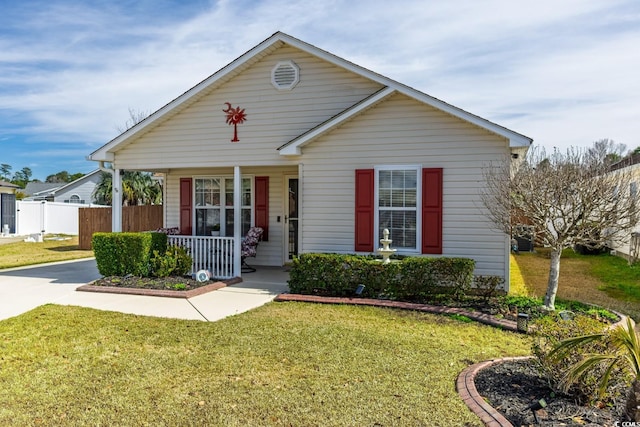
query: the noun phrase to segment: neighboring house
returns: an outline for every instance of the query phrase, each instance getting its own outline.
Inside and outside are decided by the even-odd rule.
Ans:
[[[4,181],[0,181],[0,232],[2,235],[9,234],[14,234],[16,230],[16,198],[15,191],[20,188],[20,186]]]
[[[121,170],[140,170],[164,173],[165,227],[180,227],[180,233],[201,241],[220,238],[207,237],[218,223],[222,234],[233,241],[234,274],[239,275],[239,241],[251,225],[265,228],[265,237],[259,246],[254,265],[282,266],[301,252],[374,253],[385,228],[390,229],[391,247],[406,255],[468,257],[476,260],[476,273],[509,277],[509,237],[493,229],[484,214],[480,194],[484,187],[483,170],[490,162],[506,162],[525,153],[533,140],[285,34],[278,32],[91,154],[88,159],[111,165],[117,177]],[[114,231],[119,229],[118,209],[113,210]],[[115,191],[121,185],[114,179]]]
[[[636,154],[612,166],[614,170],[623,168],[629,170],[632,175],[632,178],[628,192],[629,197],[635,199],[636,203],[640,204],[640,154]],[[630,258],[637,261],[640,257],[640,222],[636,227],[634,231],[630,232],[628,237],[623,242],[611,243],[611,248],[618,255],[628,259]]]
[[[93,194],[94,190],[101,178],[101,171],[97,169],[69,183],[43,183],[29,182],[24,190],[27,195],[24,201],[45,201],[69,203],[84,204],[91,204],[93,201]]]
[[[60,183],[54,183],[32,182],[28,182],[24,190],[25,196],[23,200],[28,201],[53,201],[53,193],[64,184]]]

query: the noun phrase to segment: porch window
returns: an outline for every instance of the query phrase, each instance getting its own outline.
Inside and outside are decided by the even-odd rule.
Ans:
[[[377,231],[376,242],[382,237],[384,228],[389,229],[392,241],[392,247],[407,251],[418,252],[418,238],[419,210],[420,202],[419,198],[420,192],[419,167],[402,166],[400,167],[381,167],[376,170],[376,217]]]
[[[233,237],[234,228],[234,182],[233,177],[208,177],[204,178],[195,178],[195,205],[196,235],[211,236],[213,231],[219,227],[221,236]],[[253,214],[252,202],[253,198],[252,178],[243,178],[242,183],[241,207],[242,235],[246,234],[251,226]]]

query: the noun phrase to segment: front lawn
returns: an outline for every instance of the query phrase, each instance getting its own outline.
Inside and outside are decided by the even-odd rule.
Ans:
[[[528,337],[485,326],[422,313],[366,307],[320,305],[296,303],[272,303],[255,310],[212,323],[142,317],[82,308],[48,305],[0,323],[0,425],[222,425],[226,426],[267,425],[299,426],[426,425],[481,425],[480,420],[469,411],[455,391],[455,377],[469,364],[497,357],[529,354]]]
[[[0,244],[0,269],[45,263],[70,260],[93,257],[93,251],[89,250],[79,250],[78,236],[63,236],[59,238],[63,240],[47,240],[54,237],[46,235],[44,242],[26,242],[22,241],[12,243]]]
[[[640,320],[640,264],[629,266],[625,259],[607,254],[597,255],[580,255],[569,249],[563,252],[560,267],[560,274],[558,290],[558,298],[595,304],[631,315],[635,320]],[[535,253],[522,252],[517,255],[512,255],[512,293],[527,294],[531,296],[544,297],[547,287],[549,267],[549,249],[537,248]]]

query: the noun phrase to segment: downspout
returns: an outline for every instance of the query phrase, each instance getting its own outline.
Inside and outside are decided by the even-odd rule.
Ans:
[[[112,232],[122,232],[122,200],[121,193],[122,183],[119,169],[115,169],[105,166],[105,161],[99,161],[99,169],[104,172],[109,173],[112,177]]]

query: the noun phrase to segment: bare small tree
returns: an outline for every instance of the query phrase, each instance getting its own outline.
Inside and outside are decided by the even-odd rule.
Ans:
[[[151,113],[144,111],[138,111],[132,108],[128,108],[129,115],[129,119],[126,120],[124,127],[118,125],[116,128],[119,133],[123,133],[134,126],[146,119]]]
[[[601,144],[589,150],[570,149],[563,153],[557,150],[548,156],[544,150],[531,149],[523,161],[509,167],[493,165],[485,169],[486,188],[482,196],[483,203],[493,224],[498,229],[511,236],[517,236],[523,233],[523,229],[515,226],[520,222],[531,225],[535,232],[536,240],[551,249],[551,256],[548,283],[544,304],[548,309],[554,309],[560,269],[560,258],[563,249],[580,245],[593,249],[605,247],[612,242],[626,239],[638,220],[638,204],[629,194],[631,175],[626,168],[611,171],[609,154]]]

